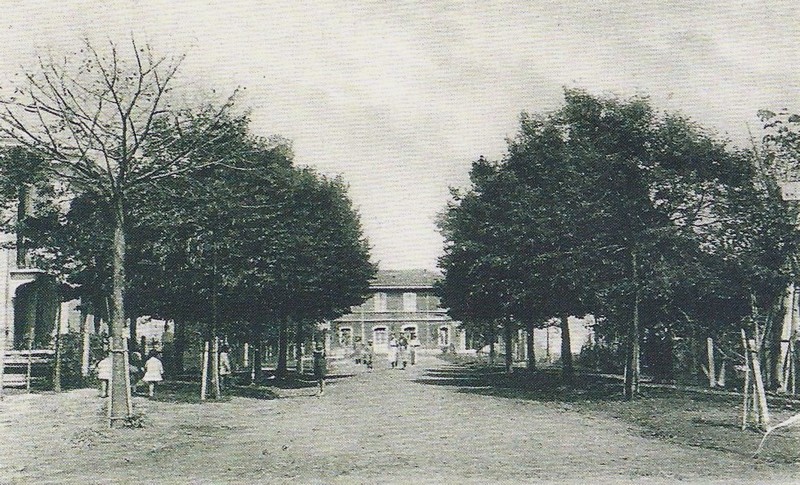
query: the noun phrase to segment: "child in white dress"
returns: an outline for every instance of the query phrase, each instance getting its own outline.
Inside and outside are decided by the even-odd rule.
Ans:
[[[158,351],[152,350],[149,355],[150,355],[144,366],[145,374],[142,380],[148,383],[149,387],[149,396],[154,398],[155,384],[162,381],[164,370],[162,362],[158,359]]]

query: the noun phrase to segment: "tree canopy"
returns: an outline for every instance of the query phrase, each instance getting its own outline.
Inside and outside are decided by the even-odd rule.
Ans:
[[[472,168],[472,188],[457,193],[443,215],[441,227],[446,240],[445,254],[439,262],[446,274],[441,294],[455,316],[466,320],[508,315],[520,321],[593,313],[601,324],[596,330],[624,342],[628,349],[629,393],[635,392],[641,336],[687,329],[676,322],[703,322],[707,329],[733,328],[752,312],[751,295],[760,306],[769,307],[788,281],[786,262],[797,241],[787,209],[770,191],[764,190],[754,153],[736,150],[684,117],[656,112],[645,98],[623,99],[593,96],[579,90],[566,90],[563,108],[541,116],[523,113],[518,135],[508,142],[508,153],[500,162],[477,161]]]
[[[0,133],[18,145],[2,157],[4,194],[20,183],[19,178],[39,173],[70,196],[67,213],[52,203],[39,230],[39,263],[58,273],[90,301],[107,308],[114,354],[111,415],[113,420],[130,414],[122,355],[124,318],[145,313],[194,321],[213,335],[223,328],[259,323],[289,316],[311,320],[334,318],[362,299],[374,270],[358,219],[341,180],[324,178],[311,170],[294,167],[288,142],[262,139],[250,135],[248,113],[234,113],[234,95],[221,101],[186,102],[193,96],[173,90],[183,57],[160,56],[132,40],[127,48],[112,43],[104,51],[87,42],[83,50],[61,61],[40,59],[38,68],[24,76],[24,82],[0,100]],[[24,168],[33,163],[37,171]]]

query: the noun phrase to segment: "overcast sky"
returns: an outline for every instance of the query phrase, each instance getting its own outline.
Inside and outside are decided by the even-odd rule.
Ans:
[[[758,136],[758,109],[800,109],[800,8],[796,2],[589,1],[471,2],[309,2],[181,1],[47,2],[5,0],[0,15],[0,86],[35,59],[36,52],[69,53],[87,36],[95,42],[127,42],[131,33],[163,54],[188,53],[183,71],[187,83],[202,89],[228,93],[238,86],[246,87],[241,103],[252,108],[253,131],[261,135],[279,134],[292,140],[297,161],[331,175],[340,174],[348,183],[376,260],[386,269],[433,268],[443,245],[433,222],[449,198],[448,187],[465,185],[471,161],[482,155],[495,159],[503,156],[506,138],[514,135],[520,111],[541,112],[559,107],[564,86],[583,88],[597,94],[649,95],[657,108],[681,112],[743,145],[748,139],[748,125]]]

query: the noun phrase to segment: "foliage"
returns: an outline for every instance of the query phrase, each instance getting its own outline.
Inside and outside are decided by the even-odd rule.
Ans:
[[[743,321],[772,308],[788,282],[789,258],[798,244],[792,214],[775,194],[774,182],[759,169],[758,153],[733,150],[697,125],[681,116],[657,113],[645,98],[620,99],[595,97],[578,90],[566,90],[564,107],[547,115],[522,115],[519,134],[509,142],[507,155],[500,162],[476,161],[471,170],[472,187],[464,193],[455,192],[439,224],[447,244],[440,265],[446,274],[440,293],[456,318],[480,320],[509,316],[521,321],[543,322],[551,317],[592,313],[601,318],[597,334],[608,342],[625,342],[634,361],[638,361],[638,345],[645,340],[648,353],[671,352],[669,344],[658,352],[656,343],[670,341],[676,333],[691,337],[736,332]],[[650,354],[644,362],[657,371],[671,362]]]
[[[83,343],[82,336],[78,331],[59,335],[59,340],[61,360],[61,375],[62,387],[67,389],[83,387],[89,383],[83,376],[81,371],[82,363],[82,347]],[[89,361],[91,365],[101,360],[104,356],[104,342],[100,335],[89,335],[90,357]],[[90,372],[89,379],[94,376]]]
[[[142,222],[133,232],[143,244],[135,250],[138,256],[133,278],[133,298],[137,313],[145,313],[203,323],[206,328],[216,324],[223,333],[248,335],[241,327],[289,317],[313,322],[337,317],[362,300],[368,289],[368,281],[374,271],[358,220],[340,180],[329,180],[309,170],[292,167],[285,145],[254,141],[249,157],[199,171],[172,183],[165,192],[144,192],[137,208],[137,219]],[[212,321],[214,300],[217,306],[216,323]]]
[[[111,290],[107,305],[112,339],[120,346],[125,318],[125,302],[128,199],[137,187],[181,175],[199,168],[196,154],[217,155],[229,134],[219,127],[239,126],[246,121],[246,116],[240,116],[240,122],[226,123],[234,99],[230,98],[218,106],[208,103],[190,107],[180,106],[171,89],[183,57],[157,57],[148,46],[138,46],[134,39],[123,56],[113,42],[102,52],[87,41],[81,51],[60,60],[40,58],[38,68],[24,75],[24,82],[0,98],[0,132],[44,161],[43,169],[49,177],[71,186],[72,193],[89,193],[100,199],[114,223],[112,241],[107,249],[111,263]],[[112,368],[116,377],[111,394],[111,414],[128,415],[126,379],[121,378],[128,372],[120,356],[115,355]],[[217,158],[210,156],[202,160],[201,167],[217,163]]]

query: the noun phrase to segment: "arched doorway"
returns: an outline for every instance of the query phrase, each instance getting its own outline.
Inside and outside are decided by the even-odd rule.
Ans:
[[[372,331],[373,351],[380,353],[384,353],[388,352],[388,340],[389,334],[387,326],[377,326],[373,327]]]
[[[15,349],[26,349],[30,348],[39,349],[50,347],[52,338],[56,323],[59,301],[56,285],[52,280],[41,278],[33,282],[24,284],[18,287],[13,298],[14,312],[14,323],[13,344]]]

